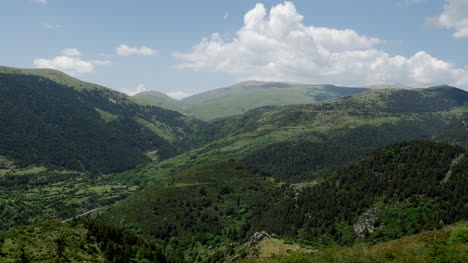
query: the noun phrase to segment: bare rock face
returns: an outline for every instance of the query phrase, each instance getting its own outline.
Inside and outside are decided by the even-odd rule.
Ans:
[[[271,237],[264,231],[260,232],[255,232],[249,241],[248,244],[249,247],[257,244],[263,240]]]
[[[384,228],[383,224],[379,222],[378,214],[380,213],[380,208],[374,208],[368,210],[361,215],[358,220],[353,226],[353,228],[355,232],[360,238],[364,238],[368,233],[370,234],[379,229]]]

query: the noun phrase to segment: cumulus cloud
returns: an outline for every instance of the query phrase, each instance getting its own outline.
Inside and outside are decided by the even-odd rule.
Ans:
[[[168,96],[177,100],[181,100],[182,99],[190,96],[191,94],[181,91],[174,91],[172,92],[167,92],[166,95],[168,95]]]
[[[124,44],[123,44],[116,48],[116,53],[119,55],[123,56],[136,55],[149,56],[156,55],[157,53],[157,51],[148,47],[144,46],[138,47],[130,47]]]
[[[468,38],[468,0],[446,0],[446,3],[444,7],[444,11],[439,16],[427,18],[425,24],[430,27],[435,27],[451,29],[455,30],[455,33],[453,35],[454,38]]]
[[[322,27],[307,26],[302,23],[303,17],[297,11],[293,3],[285,2],[271,8],[269,15],[263,4],[258,4],[244,16],[244,25],[238,30],[234,39],[230,40],[225,40],[217,33],[195,45],[190,52],[177,52],[173,54],[179,61],[178,68],[224,72],[244,78],[251,78],[259,80],[268,80],[319,83],[331,83],[341,85],[369,85],[377,83],[401,83],[413,86],[429,85],[445,83],[462,86],[468,86],[468,72],[440,59],[435,58],[423,51],[418,52],[411,57],[393,56],[377,48],[379,44],[384,43],[381,39],[362,35],[351,29],[338,29]]]
[[[76,56],[80,56],[81,54],[79,50],[75,48],[66,48],[62,50],[61,53],[62,54],[65,56],[73,57]]]
[[[135,87],[136,88],[130,89],[125,89],[119,90],[122,92],[128,95],[128,96],[132,96],[145,91],[149,91],[147,90],[149,89],[145,88],[144,84],[140,84]]]
[[[92,60],[88,61],[80,58],[81,52],[75,48],[66,48],[61,51],[61,55],[55,57],[51,59],[39,58],[35,59],[33,62],[37,68],[47,68],[59,70],[71,75],[78,75],[84,73],[89,73],[95,71],[95,65],[106,65],[110,64],[110,61],[96,60]]]
[[[94,71],[94,65],[90,62],[79,59],[79,58],[63,56],[57,56],[56,58],[50,59],[39,58],[34,60],[34,64],[39,68],[49,68],[59,70],[67,73],[72,75],[76,75],[82,73],[88,73]]]

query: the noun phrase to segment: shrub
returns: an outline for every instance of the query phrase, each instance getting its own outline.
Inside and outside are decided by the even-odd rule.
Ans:
[[[449,240],[452,243],[464,243],[464,244],[468,243],[468,227],[463,227],[455,229],[451,232]]]

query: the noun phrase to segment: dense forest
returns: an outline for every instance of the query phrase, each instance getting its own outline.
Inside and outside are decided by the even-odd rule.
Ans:
[[[468,159],[467,152],[463,148],[425,141],[410,141],[397,143],[380,149],[363,158],[326,173],[321,183],[311,187],[302,187],[298,192],[294,187],[287,191],[284,199],[277,203],[270,209],[256,215],[248,224],[253,230],[262,230],[322,243],[352,244],[359,236],[353,228],[363,215],[372,218],[371,223],[374,231],[365,231],[361,237],[379,241],[397,238],[462,220],[468,217],[465,205],[468,201],[466,178]]]
[[[145,239],[135,234],[112,225],[105,224],[94,219],[84,219],[82,220],[75,220],[69,223],[62,223],[50,220],[40,223],[36,225],[14,228],[0,234],[0,251],[0,261],[5,262],[122,262],[157,262],[162,263],[175,261],[165,257],[165,256],[159,245],[150,239]]]
[[[106,173],[125,170],[150,160],[144,152],[157,152],[156,158],[163,159],[179,153],[182,149],[178,142],[185,136],[204,123],[184,116],[179,113],[152,106],[140,106],[132,102],[120,93],[107,89],[84,89],[78,90],[40,76],[3,73],[0,76],[0,90],[2,94],[0,101],[0,142],[0,155],[4,155],[16,160],[18,164],[24,166],[33,164],[72,169],[97,173]]]
[[[315,172],[322,169],[333,168],[365,155],[375,149],[401,140],[422,139],[436,139],[449,142],[468,142],[465,124],[460,125],[459,119],[446,121],[431,119],[412,121],[401,121],[395,124],[365,125],[351,129],[338,129],[329,131],[326,135],[315,132],[305,134],[294,140],[271,144],[249,155],[243,159],[244,162],[263,169],[275,177],[285,181],[296,182],[313,178]],[[306,138],[320,138],[320,141],[311,141]],[[450,126],[454,127],[447,132],[442,132]]]
[[[364,157],[335,169],[322,171],[314,180],[298,184],[286,184],[275,181],[264,171],[232,161],[223,163],[193,167],[176,176],[147,187],[143,192],[119,203],[102,217],[113,224],[121,224],[162,242],[167,247],[184,249],[183,258],[188,261],[193,261],[198,257],[207,259],[219,255],[229,255],[235,252],[229,244],[233,242],[244,243],[256,232],[266,231],[284,238],[291,238],[307,244],[340,245],[352,245],[358,238],[373,242],[389,240],[441,227],[468,218],[464,205],[467,201],[466,169],[468,158],[465,149],[447,144],[416,140],[396,143],[376,150]]]
[[[147,187],[137,195],[133,195],[117,204],[102,216],[102,221],[140,230],[145,234],[162,242],[166,251],[180,255],[188,261],[215,258],[234,252],[234,246],[230,245],[233,241],[238,241],[246,236],[246,229],[242,227],[248,218],[252,217],[258,209],[263,209],[276,201],[281,195],[281,187],[262,172],[256,168],[232,161],[221,163],[195,166],[177,175]]]

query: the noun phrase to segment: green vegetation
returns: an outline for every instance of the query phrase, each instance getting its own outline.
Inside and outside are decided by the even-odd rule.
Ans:
[[[153,91],[147,91],[139,93],[131,97],[135,101],[143,105],[150,105],[159,107],[175,111],[186,114],[190,114],[190,111],[187,110],[182,102],[172,98],[163,93],[157,91],[151,90]]]
[[[28,70],[0,67],[0,262],[222,262],[234,260],[288,262],[466,262],[468,244],[466,178],[468,167],[468,92],[447,86],[413,90],[371,90],[281,83],[249,82],[191,97],[179,102],[154,92],[131,98],[106,88],[77,80],[54,70]],[[207,119],[243,113],[213,120],[208,124],[176,112],[149,105],[156,103]],[[457,222],[456,226],[443,227]]]
[[[216,89],[191,96],[178,101],[174,100],[159,92],[145,92],[138,94],[133,97],[136,101],[145,105],[152,105],[178,111],[187,114],[191,114],[200,119],[208,121],[213,119],[242,114],[257,107],[270,106],[295,105],[312,103],[340,97],[347,96],[365,91],[365,88],[352,88],[338,87],[330,85],[310,85],[274,82],[247,81],[226,88]]]
[[[364,155],[375,149],[401,140],[424,139],[453,143],[465,146],[468,142],[468,121],[468,108],[464,105],[468,99],[468,92],[450,87],[436,87],[427,89],[409,90],[373,90],[353,96],[320,103],[301,106],[271,107],[255,109],[243,115],[212,121],[208,126],[197,131],[185,140],[184,144],[192,146],[192,150],[158,163],[151,163],[139,169],[118,176],[130,180],[137,178],[141,182],[154,180],[170,175],[200,163],[224,161],[230,159],[236,159],[264,169],[274,177],[293,182],[315,177],[313,173],[325,168],[333,168]]]
[[[234,247],[233,242],[237,242],[246,236],[246,229],[244,223],[255,214],[259,208],[269,207],[279,195],[281,188],[269,178],[264,176],[259,170],[234,162],[224,162],[216,164],[195,166],[175,176],[166,179],[147,187],[142,191],[118,203],[103,215],[103,219],[107,222],[133,229],[141,230],[146,235],[163,242],[166,252],[177,255],[189,262],[212,259],[220,255],[232,253]]]
[[[468,201],[466,193],[466,168],[468,157],[463,148],[425,141],[413,141],[397,143],[377,150],[365,157],[329,172],[323,183],[299,189],[292,188],[286,192],[284,199],[256,216],[249,221],[251,232],[263,230],[269,232],[321,243],[349,245],[354,243],[358,238],[373,241],[384,241],[397,238],[442,226],[443,224],[452,223],[468,218],[468,214],[465,205]],[[451,176],[447,180],[443,180],[450,171]],[[453,160],[459,160],[454,165]]]
[[[445,144],[425,141],[399,142],[379,149],[358,160],[321,174],[322,180],[316,183],[296,185],[276,183],[261,171],[232,161],[192,167],[175,176],[167,178],[145,188],[141,193],[133,195],[117,204],[102,216],[107,222],[139,231],[151,238],[155,238],[171,249],[180,248],[179,255],[189,262],[199,259],[208,259],[222,255],[235,255],[228,244],[245,241],[256,232],[264,231],[306,244],[339,245],[352,245],[357,241],[380,242],[398,238],[433,229],[468,218],[465,205],[468,201],[466,194],[465,168],[468,162],[467,152],[462,148]],[[456,234],[455,240],[463,240],[463,234]]]
[[[156,244],[143,239],[134,234],[115,227],[103,224],[94,220],[86,220],[81,224],[74,220],[71,224],[54,221],[47,221],[34,225],[14,228],[0,234],[0,262],[6,262],[125,262],[167,262],[162,252]]]
[[[297,251],[291,251],[267,257],[263,256],[257,256],[263,254],[263,247],[260,247],[260,251],[255,254],[250,254],[248,259],[242,259],[236,262],[245,263],[263,262],[280,263],[298,262],[305,263],[324,263],[328,262],[333,263],[357,262],[368,263],[399,262],[460,263],[468,261],[468,243],[464,242],[451,242],[452,235],[466,228],[467,224],[465,220],[463,223],[446,227],[440,230],[429,231],[409,236],[401,239],[375,244],[361,243],[351,247],[339,247],[319,248],[311,252],[304,249]],[[255,246],[251,251],[256,249]]]
[[[0,66],[0,74],[11,74],[19,76],[34,76],[50,80],[55,82],[61,85],[78,90],[82,90],[86,89],[91,90],[106,90],[112,92],[112,90],[96,84],[82,81],[72,77],[64,73],[57,70],[49,69],[28,69]],[[121,99],[126,97],[124,94],[120,94]]]
[[[22,70],[0,67],[0,90],[2,94],[0,99],[0,154],[14,159],[19,166],[38,165],[54,168],[58,167],[94,173],[106,173],[127,170],[150,160],[144,153],[155,153],[154,159],[164,159],[183,151],[184,147],[180,142],[184,137],[190,134],[204,123],[175,112],[151,106],[140,106],[122,94],[105,88],[79,81],[59,72],[47,70]],[[152,129],[141,124],[141,120],[152,125]]]
[[[139,186],[110,182],[111,175],[91,175],[75,171],[61,170],[49,170],[43,167],[33,167],[19,168],[10,163],[7,169],[0,169],[0,230],[20,225],[27,225],[37,223],[50,218],[64,220],[88,211],[110,205],[122,199],[139,189]]]

